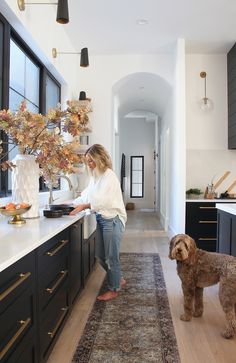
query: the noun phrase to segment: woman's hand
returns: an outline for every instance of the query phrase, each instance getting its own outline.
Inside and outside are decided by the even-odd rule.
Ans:
[[[80,205],[79,205],[74,208],[75,209],[71,211],[69,215],[75,215],[80,212],[84,210],[84,205],[82,204]]]
[[[71,211],[69,215],[75,215],[80,212],[86,209],[91,207],[90,204],[81,204],[77,206],[76,206],[74,210]]]

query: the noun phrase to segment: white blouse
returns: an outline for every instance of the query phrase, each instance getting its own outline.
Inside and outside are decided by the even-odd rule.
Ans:
[[[91,210],[93,210],[107,219],[116,217],[118,215],[124,226],[127,220],[127,216],[123,200],[123,198],[119,181],[114,171],[108,168],[104,173],[96,176],[92,176],[89,183],[88,187],[83,190],[80,197],[76,198],[73,202],[74,205],[83,204],[91,204]]]

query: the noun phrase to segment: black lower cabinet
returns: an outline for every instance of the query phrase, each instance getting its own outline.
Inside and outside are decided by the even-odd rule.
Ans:
[[[36,337],[35,333],[37,328],[36,319],[36,300],[35,277],[35,253],[32,252],[5,270],[0,275],[0,362],[3,363],[8,362],[12,363],[19,362],[23,362],[32,363],[37,362],[38,357],[36,343]],[[27,360],[24,360],[27,355]]]
[[[95,252],[96,234],[96,230],[88,239],[84,239],[82,245],[83,265],[83,271],[82,275],[83,279],[83,287],[85,284],[87,279],[95,264]]]
[[[90,270],[90,250],[89,239],[85,239],[87,240],[83,240],[82,246],[83,262],[82,270],[83,286],[85,286],[85,283],[88,277]]]
[[[186,202],[186,220],[185,233],[191,236],[195,241],[198,248],[213,252],[217,251],[216,250],[217,236],[217,211],[215,207],[215,202],[207,202]]]
[[[81,220],[72,225],[70,229],[70,279],[69,298],[70,304],[73,304],[76,298],[79,294],[82,288],[82,246],[83,228],[83,224]]]
[[[42,363],[46,362],[55,343],[73,306],[73,302],[79,294],[95,263],[95,232],[88,240],[83,240],[83,219],[82,219],[56,235],[36,249],[0,273],[0,363]]]
[[[218,220],[218,228],[217,233],[218,237],[217,242],[217,251],[221,253],[228,254],[236,257],[236,216],[221,210],[218,210],[217,216]]]

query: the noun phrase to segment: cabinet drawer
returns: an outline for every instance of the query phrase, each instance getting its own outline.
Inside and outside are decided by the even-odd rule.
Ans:
[[[216,250],[217,242],[217,238],[200,238],[195,240],[198,248],[208,251],[213,252],[217,251]]]
[[[44,361],[48,355],[57,336],[64,322],[69,310],[68,297],[68,292],[64,283],[61,288],[50,302],[46,308],[43,314],[41,319],[40,336],[40,356],[42,361]]]
[[[38,362],[37,357],[37,353],[35,335],[34,330],[31,330],[30,332],[25,335],[21,342],[21,343],[9,358],[6,359],[8,360],[2,363],[36,363]]]
[[[0,273],[0,314],[3,313],[6,308],[26,289],[30,286],[34,286],[35,272],[35,251],[25,256],[14,264],[6,269]]]
[[[53,265],[49,266],[39,278],[39,310],[45,309],[45,307],[65,282],[68,281],[68,271],[69,267],[68,258],[68,254],[57,259]]]
[[[186,203],[186,221],[191,220],[193,221],[201,219],[206,220],[217,220],[217,210],[215,207],[215,203]]]
[[[69,234],[68,230],[66,229],[55,236],[41,246],[37,249],[38,261],[38,267],[39,273],[41,273],[51,265],[61,256],[68,254]]]
[[[15,301],[4,313],[0,315],[0,362],[4,362],[8,357],[16,348],[26,334],[31,330],[34,325],[35,321],[35,298],[29,289],[24,292],[24,294],[17,299]]]

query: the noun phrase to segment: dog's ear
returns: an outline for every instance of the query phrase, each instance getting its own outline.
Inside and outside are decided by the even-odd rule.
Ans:
[[[188,236],[187,235],[189,242],[189,259],[192,259],[195,255],[197,247],[195,241],[192,237]]]
[[[173,258],[171,254],[172,251],[175,244],[176,238],[176,236],[175,236],[170,240],[169,249],[169,256],[168,257],[173,260]]]

